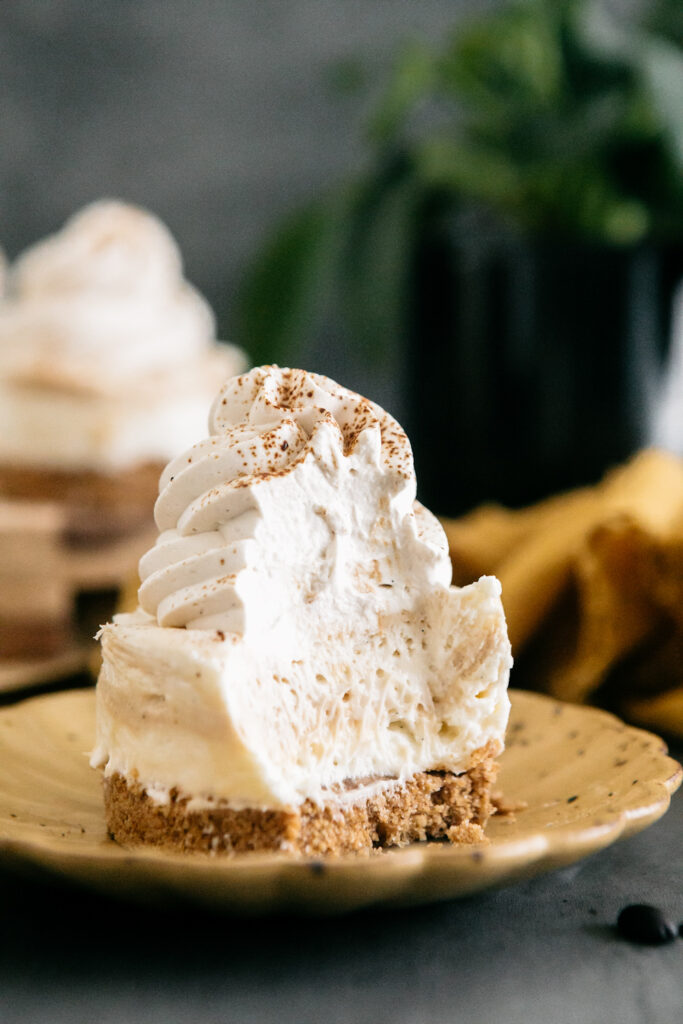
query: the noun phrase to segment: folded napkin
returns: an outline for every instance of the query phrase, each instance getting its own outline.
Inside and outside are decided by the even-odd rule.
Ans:
[[[448,537],[455,582],[461,585],[490,572],[501,580],[510,636],[517,665],[516,684],[535,686],[567,701],[601,700],[617,705],[622,712],[640,724],[683,736],[683,460],[662,451],[646,449],[624,466],[610,472],[600,484],[566,493],[517,512],[495,505],[482,506],[461,519],[442,521]]]

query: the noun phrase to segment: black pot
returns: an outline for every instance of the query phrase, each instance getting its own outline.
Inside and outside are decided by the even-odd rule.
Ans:
[[[682,269],[681,249],[623,249],[526,239],[500,231],[465,231],[461,228],[436,232],[424,245],[417,261],[411,342],[409,346],[406,426],[413,444],[420,499],[437,512],[454,515],[488,499],[519,507],[554,492],[598,480],[608,467],[625,459],[646,442],[653,401],[668,345],[672,293]]]

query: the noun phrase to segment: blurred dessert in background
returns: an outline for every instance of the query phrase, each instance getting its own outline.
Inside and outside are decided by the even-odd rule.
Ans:
[[[69,645],[72,640],[71,603],[71,589],[65,574],[52,571],[60,558],[60,535],[63,521],[57,503],[13,501],[0,501],[0,659],[12,660],[30,655],[37,658],[50,657]]]
[[[206,301],[184,278],[180,252],[168,229],[152,214],[121,202],[107,200],[92,204],[70,219],[61,231],[28,249],[9,267],[0,314],[0,498],[5,504],[0,523],[13,525],[31,503],[25,530],[0,526],[0,549],[13,544],[14,557],[0,568],[0,585],[15,590],[18,604],[37,611],[36,589],[15,582],[32,574],[20,570],[21,550],[33,562],[30,522],[36,522],[37,536],[45,537],[50,522],[55,533],[50,555],[44,553],[43,575],[68,581],[69,606],[80,589],[93,590],[115,586],[132,571],[141,552],[150,544],[151,512],[161,470],[170,458],[204,435],[207,404],[224,378],[245,369],[245,357],[238,348],[216,342],[214,316]],[[15,656],[34,653],[40,642],[31,629],[22,645],[19,626],[3,646]],[[36,503],[50,507],[32,518]]]
[[[5,301],[0,311],[0,494],[11,497],[56,500],[68,506],[72,535],[110,537],[148,521],[150,502],[154,500],[160,471],[169,458],[204,434],[206,406],[221,380],[245,367],[240,350],[215,343],[214,319],[207,302],[183,278],[181,255],[167,228],[151,214],[119,202],[103,201],[89,206],[66,223],[62,231],[26,251],[9,270]]]

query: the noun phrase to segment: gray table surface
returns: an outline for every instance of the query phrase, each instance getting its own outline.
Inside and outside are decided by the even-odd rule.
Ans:
[[[665,908],[676,922],[683,920],[683,792],[677,793],[666,816],[643,833],[620,842],[570,868],[474,897],[410,910],[368,911],[342,917],[309,919],[277,917],[249,921],[184,910],[151,910],[110,900],[51,879],[35,879],[11,872],[0,861],[0,898],[3,912],[0,945],[0,1023],[63,1024],[263,1022],[326,1022],[466,1022],[518,1024],[675,1024],[683,1019],[683,939],[659,948],[636,947],[618,938],[613,926],[620,908],[630,902],[650,902]],[[681,760],[681,745],[671,750]]]

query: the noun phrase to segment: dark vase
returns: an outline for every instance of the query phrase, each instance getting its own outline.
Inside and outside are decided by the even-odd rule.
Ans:
[[[527,239],[501,231],[464,230],[462,226],[436,232],[425,242],[415,268],[412,337],[409,345],[406,424],[414,449],[419,499],[439,513],[457,515],[485,500],[516,506],[531,503],[553,492],[596,481],[608,467],[628,457],[646,442],[651,410],[668,344],[673,290],[682,270],[681,249],[623,249]]]

